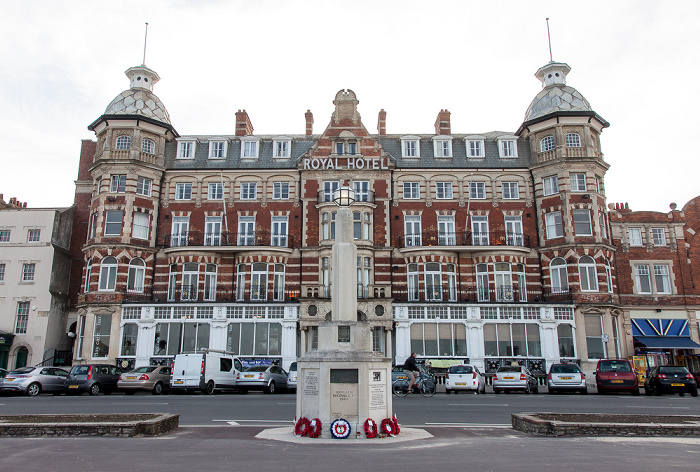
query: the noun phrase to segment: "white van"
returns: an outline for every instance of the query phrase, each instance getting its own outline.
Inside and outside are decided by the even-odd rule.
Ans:
[[[171,387],[173,391],[200,390],[207,394],[213,394],[215,390],[235,388],[237,374],[243,370],[241,361],[231,353],[207,351],[202,353],[182,354],[176,355],[172,368]]]

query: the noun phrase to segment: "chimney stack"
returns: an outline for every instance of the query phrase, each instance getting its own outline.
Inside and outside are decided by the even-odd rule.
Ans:
[[[246,111],[244,110],[238,110],[236,113],[236,124],[235,135],[240,136],[253,135],[253,126]]]
[[[313,123],[314,123],[312,111],[311,113],[309,109],[305,114],[306,130],[306,136],[311,136],[313,133]]]
[[[377,127],[379,136],[380,135],[386,135],[386,112],[382,109],[381,109],[378,115],[378,123]]]
[[[451,135],[450,112],[446,109],[441,109],[437,117],[435,124],[435,130],[436,134],[441,135]]]

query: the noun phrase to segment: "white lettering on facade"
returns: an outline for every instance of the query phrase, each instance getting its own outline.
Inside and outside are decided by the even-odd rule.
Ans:
[[[303,161],[303,170],[326,170],[330,169],[341,170],[388,170],[389,168],[385,158],[374,158],[370,159],[360,158],[348,158],[345,164],[339,162],[338,158],[333,159],[329,158],[305,158]]]

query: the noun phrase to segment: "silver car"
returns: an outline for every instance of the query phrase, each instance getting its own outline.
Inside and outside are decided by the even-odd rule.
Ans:
[[[159,395],[170,388],[170,382],[172,371],[171,367],[167,366],[144,366],[126,373],[121,374],[117,383],[117,388],[123,391],[127,394],[133,394],[139,390],[144,390],[149,391],[155,395]]]
[[[287,382],[287,387],[289,391],[296,391],[297,385],[297,362],[293,362],[290,366],[290,369],[288,373]]]
[[[287,389],[287,379],[288,375],[281,367],[273,365],[269,366],[263,365],[256,365],[248,368],[237,374],[236,387],[243,393],[247,393],[248,390],[262,390],[268,394],[272,394],[279,388]]]
[[[59,368],[51,367],[34,366],[36,367],[25,367],[8,372],[0,386],[0,390],[7,392],[23,393],[29,396],[35,396],[42,392],[49,392],[57,395],[64,391],[64,384],[69,372]]]
[[[570,363],[566,364],[553,364],[550,368],[548,376],[548,392],[552,394],[558,391],[570,390],[577,391],[584,394],[588,393],[586,385],[585,375],[577,364]]]
[[[508,392],[512,390],[522,390],[526,393],[538,393],[538,386],[537,379],[532,375],[528,369],[522,366],[503,366],[499,367],[493,378],[493,391],[497,394],[503,391]]]

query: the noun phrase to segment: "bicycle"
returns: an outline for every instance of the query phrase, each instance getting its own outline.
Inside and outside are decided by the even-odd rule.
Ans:
[[[427,397],[431,397],[435,395],[436,391],[436,386],[435,382],[426,376],[421,375],[414,385],[414,389],[418,389],[422,396]],[[409,393],[408,389],[409,383],[409,379],[398,379],[392,383],[392,388],[393,394],[399,397],[406,397]]]

